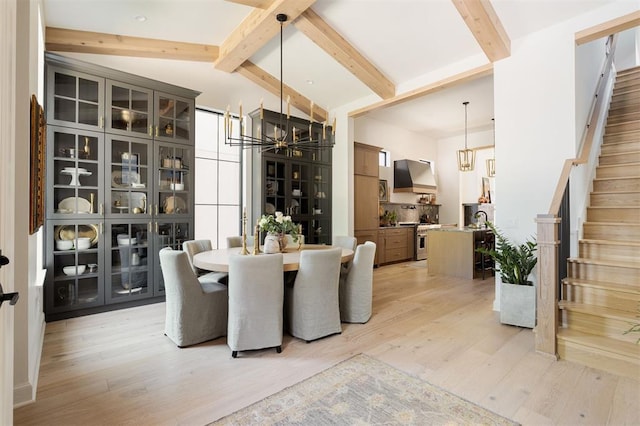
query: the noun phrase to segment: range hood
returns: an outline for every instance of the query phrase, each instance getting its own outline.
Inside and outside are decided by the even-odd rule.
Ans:
[[[434,173],[429,163],[406,159],[404,160],[398,160],[394,161],[394,192],[409,192],[423,194],[435,194],[437,188]]]

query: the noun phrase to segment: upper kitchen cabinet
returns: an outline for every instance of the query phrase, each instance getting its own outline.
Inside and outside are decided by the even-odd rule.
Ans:
[[[364,176],[372,176],[377,178],[379,175],[379,162],[380,148],[368,145],[362,144],[355,142],[354,147],[355,151],[354,156],[354,174]]]
[[[134,135],[138,137],[144,137],[151,138],[153,135],[152,120],[153,90],[148,89],[124,83],[108,80],[106,83],[107,110],[106,131],[110,133],[125,135]]]
[[[155,97],[155,109],[154,116],[155,138],[160,140],[185,144],[192,144],[194,139],[195,125],[195,103],[193,99],[185,98],[160,92],[156,92]]]
[[[47,73],[47,83],[48,93],[46,107],[48,125],[71,126],[78,129],[102,131],[104,126],[104,89],[106,79],[72,69],[50,66]]]

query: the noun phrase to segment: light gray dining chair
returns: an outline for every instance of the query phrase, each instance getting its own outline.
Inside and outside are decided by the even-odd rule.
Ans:
[[[183,242],[183,250],[187,255],[191,268],[198,278],[198,280],[202,282],[227,284],[228,280],[228,275],[226,272],[214,271],[207,271],[196,267],[193,262],[193,259],[195,255],[201,252],[212,250],[211,240],[201,239],[199,240],[190,240]]]
[[[225,335],[227,331],[227,312],[228,294],[226,286],[218,283],[199,282],[190,265],[186,253],[166,247],[159,251],[160,264],[164,278],[166,299],[165,334],[180,348],[215,339]]]
[[[357,242],[357,238],[350,236],[334,236],[332,245],[334,246],[352,250],[352,251],[356,251]],[[349,272],[351,265],[350,261],[342,264],[341,271],[341,277]]]
[[[227,247],[230,248],[238,247],[242,247],[242,236],[230,236],[226,238],[227,242]],[[253,244],[254,239],[253,236],[251,236],[247,235],[247,247],[253,247],[254,243]]]
[[[283,271],[283,254],[277,254],[254,256],[233,254],[229,258],[229,309],[227,341],[228,345],[232,351],[232,357],[236,359],[238,351],[243,351],[276,347],[277,353],[281,352],[283,329],[283,302],[284,294]]]
[[[299,268],[293,286],[285,288],[287,312],[290,333],[294,336],[309,342],[333,334],[342,333],[339,308],[339,277],[342,248],[331,248],[329,249],[303,250],[300,254]]]
[[[373,268],[376,246],[375,242],[367,241],[357,246],[355,252],[351,267],[347,275],[340,277],[339,298],[340,313],[341,321],[351,323],[366,323],[372,316]]]

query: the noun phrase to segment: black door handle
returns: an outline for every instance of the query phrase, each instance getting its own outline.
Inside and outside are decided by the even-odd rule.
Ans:
[[[19,292],[7,293],[5,294],[2,288],[2,286],[0,283],[0,308],[2,303],[9,300],[10,305],[15,305],[19,298]],[[0,250],[0,268],[5,265],[9,264],[9,260],[6,256],[2,255]]]

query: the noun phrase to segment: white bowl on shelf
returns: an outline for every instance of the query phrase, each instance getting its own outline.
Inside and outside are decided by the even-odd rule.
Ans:
[[[59,250],[69,250],[73,248],[73,241],[69,240],[56,240],[56,249]]]
[[[131,237],[127,234],[121,234],[117,235],[117,242],[119,246],[135,245],[137,242],[137,238],[135,237]]]
[[[173,190],[179,191],[184,190],[184,184],[180,183],[171,183],[170,185],[170,189]]]
[[[80,275],[84,273],[86,268],[86,265],[76,265],[72,266],[69,266],[63,267],[63,273],[68,276],[71,276]]]
[[[90,248],[91,246],[91,238],[85,237],[80,237],[78,238],[77,239],[77,249],[80,250],[85,250]]]

